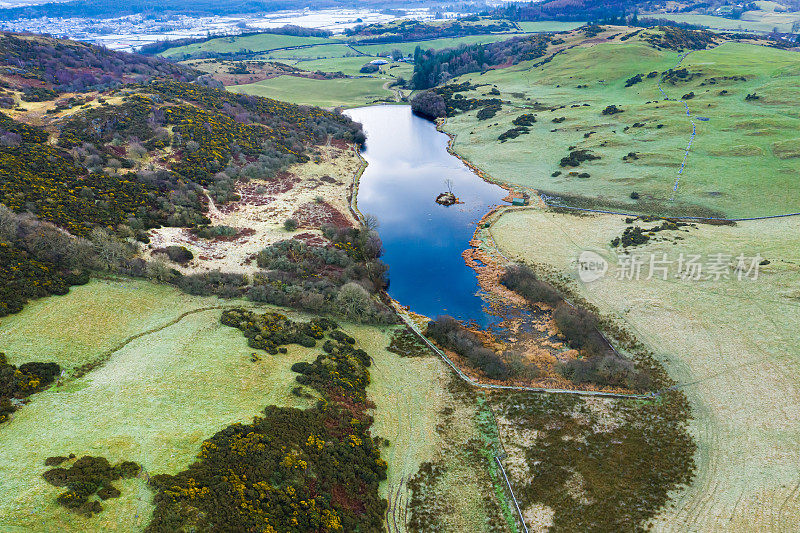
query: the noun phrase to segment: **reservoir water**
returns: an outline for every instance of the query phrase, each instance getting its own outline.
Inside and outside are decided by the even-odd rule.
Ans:
[[[484,181],[447,151],[448,136],[437,131],[433,123],[413,115],[409,106],[385,105],[352,109],[345,112],[352,119],[363,124],[367,139],[363,156],[369,164],[360,180],[357,201],[361,213],[374,215],[380,223],[378,230],[384,245],[383,261],[389,265],[390,296],[413,311],[431,317],[446,314],[484,326],[493,322],[493,318],[485,312],[486,303],[481,296],[475,271],[464,263],[462,252],[468,248],[478,220],[508,194],[502,188]],[[462,203],[450,206],[439,206],[434,200],[438,194],[447,190],[446,179],[452,180],[452,190]]]

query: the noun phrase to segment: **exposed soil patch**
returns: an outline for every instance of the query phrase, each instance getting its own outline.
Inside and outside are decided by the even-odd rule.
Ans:
[[[332,224],[338,227],[352,227],[352,223],[347,217],[325,201],[321,202],[309,202],[300,206],[292,215],[292,218],[296,219],[301,227],[317,229],[327,224]]]

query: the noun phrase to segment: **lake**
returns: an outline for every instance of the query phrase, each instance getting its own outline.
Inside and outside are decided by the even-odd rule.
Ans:
[[[412,114],[410,106],[398,105],[380,105],[347,110],[345,114],[362,124],[367,137],[366,146],[362,154],[369,164],[360,180],[357,202],[360,212],[376,216],[380,225],[378,230],[384,245],[383,261],[389,265],[389,295],[415,312],[430,317],[446,314],[485,326],[496,320],[485,312],[486,303],[481,295],[475,271],[465,264],[462,253],[468,247],[478,221],[508,193],[502,188],[484,181],[447,151],[448,136],[436,130],[434,124]],[[436,196],[447,190],[446,179],[452,180],[452,190],[462,203],[451,206],[442,206],[435,203]]]

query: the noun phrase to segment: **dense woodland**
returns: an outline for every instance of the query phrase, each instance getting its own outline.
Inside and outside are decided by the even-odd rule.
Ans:
[[[495,10],[494,14],[515,21],[536,21],[547,20],[570,21],[600,21],[624,17],[637,11],[646,11],[653,2],[649,0],[575,0],[571,1],[559,0],[547,0],[543,2],[510,3]]]
[[[414,71],[411,82],[414,89],[426,89],[443,83],[456,76],[471,72],[478,72],[502,65],[510,66],[519,62],[543,56],[551,37],[546,35],[531,35],[512,38],[508,40],[487,44],[464,45],[456,48],[435,51],[416,48],[414,56]]]
[[[300,385],[316,391],[323,398],[307,410],[270,406],[250,424],[233,424],[204,442],[195,463],[177,475],[155,475],[150,482],[156,491],[154,517],[147,529],[149,533],[193,530],[204,531],[327,532],[381,532],[386,502],[378,496],[378,483],[386,478],[386,463],[380,456],[381,439],[370,436],[372,417],[367,411],[375,406],[366,399],[366,388],[370,381],[370,356],[354,346],[357,341],[340,330],[334,322],[300,324],[272,315],[262,317],[242,309],[225,312],[222,323],[241,329],[253,340],[253,324],[264,324],[269,331],[277,318],[284,333],[271,333],[271,347],[278,348],[281,343],[298,342],[313,346],[325,336],[322,352],[313,363],[296,363],[293,367]]]
[[[493,33],[515,31],[516,27],[510,22],[505,20],[483,20],[475,16],[449,21],[444,21],[433,24],[409,19],[383,24],[377,24],[361,25],[345,30],[344,34],[362,44],[375,43],[373,44],[385,43],[404,42]]]

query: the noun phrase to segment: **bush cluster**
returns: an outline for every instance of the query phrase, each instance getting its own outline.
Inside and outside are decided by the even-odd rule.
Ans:
[[[538,279],[536,275],[530,268],[525,265],[513,265],[508,267],[501,277],[501,283],[513,291],[519,294],[530,302],[534,303],[541,302],[554,307],[563,300],[561,295],[553,286],[546,282]]]
[[[411,108],[414,113],[428,119],[433,120],[447,116],[447,110],[444,98],[439,94],[433,91],[421,91],[411,99]]]
[[[123,461],[113,467],[106,458],[101,457],[83,456],[75,461],[69,468],[57,467],[44,472],[43,477],[50,484],[57,487],[66,487],[67,491],[59,495],[56,500],[58,504],[76,513],[89,517],[103,510],[99,500],[92,498],[96,496],[101,500],[105,500],[119,497],[122,493],[112,483],[117,480],[136,477],[142,468],[136,463],[129,461]],[[46,464],[60,464],[69,458],[61,457],[52,457],[47,459]]]
[[[27,94],[40,99],[51,99],[51,92],[81,92],[107,89],[119,86],[134,79],[143,80],[158,78],[166,78],[187,81],[195,79],[200,73],[190,68],[158,58],[148,58],[140,55],[113,51],[107,48],[74,41],[61,40],[43,36],[18,35],[4,32],[0,37],[0,63],[12,69],[15,74],[29,81],[25,86],[34,85],[38,82],[46,85],[42,90],[28,90]]]
[[[702,29],[690,29],[663,25],[658,27],[658,32],[650,32],[644,38],[647,42],[657,49],[666,49],[679,51],[686,50],[702,50],[714,45],[718,36],[713,32]]]
[[[42,222],[29,215],[17,215],[0,204],[0,317],[21,311],[28,300],[55,294],[66,294],[71,285],[88,283],[90,269],[102,269],[97,252],[109,251],[99,241],[101,235],[95,234],[99,245],[84,239],[74,239],[50,224]]]
[[[386,265],[379,260],[383,248],[376,232],[367,228],[339,228],[327,225],[322,230],[332,246],[313,246],[296,239],[280,241],[262,250],[257,256],[257,264],[264,271],[257,275],[247,294],[251,300],[284,306],[288,306],[319,313],[329,313],[360,322],[385,324],[396,323],[397,319],[391,310],[371,296],[387,286]]]
[[[409,19],[384,23],[365,24],[345,29],[345,35],[355,38],[360,44],[371,43],[389,43],[425,40],[509,31],[515,29],[514,25],[505,20],[487,19],[479,19],[471,20],[467,17],[453,20],[439,21],[432,23]]]
[[[297,381],[318,391],[324,399],[307,410],[270,406],[250,424],[233,424],[204,442],[196,461],[186,470],[175,475],[156,475],[151,480],[156,492],[154,516],[146,531],[152,533],[192,530],[205,531],[282,531],[295,533],[356,531],[374,533],[381,532],[386,503],[378,494],[379,483],[386,478],[387,463],[380,457],[379,439],[370,436],[371,417],[365,411],[375,406],[366,400],[366,388],[369,383],[369,355],[354,346],[355,340],[338,330],[330,330],[321,355],[312,363],[295,363],[293,370],[300,372]]]
[[[212,240],[223,238],[229,238],[236,237],[239,233],[238,229],[230,226],[222,225],[203,225],[192,229],[191,231],[193,235],[203,239]]]
[[[485,348],[479,338],[473,333],[461,326],[459,322],[450,316],[445,315],[438,317],[427,324],[425,334],[441,346],[455,352],[466,359],[471,365],[482,371],[491,379],[504,380],[510,376],[510,370],[504,359],[490,349]]]
[[[513,139],[521,135],[529,134],[530,131],[528,127],[520,126],[509,129],[502,133],[497,139],[502,143],[509,139]]]
[[[576,383],[584,383],[589,382],[603,386],[612,386],[643,390],[649,387],[651,378],[647,369],[637,369],[633,363],[619,355],[600,332],[599,320],[595,314],[589,310],[573,306],[566,302],[558,290],[548,283],[538,279],[535,274],[528,266],[516,265],[508,268],[501,279],[502,283],[522,296],[531,304],[542,302],[554,307],[553,319],[557,328],[570,347],[579,351],[582,357],[560,365],[557,369],[561,374]]]
[[[561,167],[578,167],[582,162],[602,159],[588,150],[580,150],[572,150],[569,155],[561,159],[560,164]]]
[[[322,317],[315,318],[308,322],[296,322],[279,313],[267,313],[259,314],[240,308],[223,311],[221,322],[225,325],[240,329],[248,340],[248,345],[253,348],[261,349],[276,355],[284,345],[295,344],[307,347],[315,347],[316,341],[323,338],[326,331],[335,330],[339,327],[337,323],[329,319]]]
[[[427,344],[415,333],[410,328],[406,327],[395,332],[392,337],[389,345],[386,349],[403,357],[425,357],[431,355],[431,351]]]
[[[60,366],[54,363],[28,362],[17,367],[8,363],[5,353],[0,352],[0,423],[7,421],[16,408],[10,399],[22,399],[42,389],[51,383],[59,374],[61,370]]]
[[[536,121],[536,115],[532,114],[523,114],[512,120],[513,125],[521,127],[528,127],[533,125]]]

